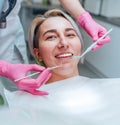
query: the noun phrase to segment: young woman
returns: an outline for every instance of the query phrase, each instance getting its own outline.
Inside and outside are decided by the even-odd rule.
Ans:
[[[36,59],[46,67],[61,66],[50,71],[52,75],[46,83],[46,84],[40,87],[39,90],[44,90],[50,94],[46,96],[35,96],[31,94],[21,91],[16,91],[12,93],[8,91],[5,91],[6,99],[7,97],[8,104],[11,109],[15,109],[16,107],[20,109],[24,109],[28,116],[32,116],[32,120],[35,118],[36,123],[39,123],[45,125],[53,124],[72,125],[94,125],[92,124],[99,125],[105,124],[108,125],[119,125],[120,121],[119,117],[120,115],[120,78],[112,79],[111,78],[107,79],[93,79],[85,77],[79,75],[77,67],[79,60],[73,58],[74,55],[81,55],[83,47],[82,39],[81,38],[80,33],[77,26],[70,16],[67,15],[63,12],[59,10],[50,10],[43,15],[34,19],[31,25],[29,35],[29,44],[31,52]]]
[[[6,1],[1,0],[0,2],[0,34],[1,46],[0,59],[3,60],[7,61],[11,63],[28,63],[27,51],[26,44],[24,37],[24,34],[22,26],[20,20],[18,16],[18,13],[20,9],[21,3],[24,0],[14,0],[11,2],[10,0],[6,0]],[[81,5],[79,0],[60,0],[60,1],[62,5],[74,18],[78,23],[90,36],[93,40],[94,41],[95,41],[104,34],[106,33],[106,29],[100,25],[95,22],[92,18],[90,14],[86,11],[84,9]],[[13,82],[10,82],[10,80],[3,78],[1,78],[1,80],[5,87],[10,90],[15,90],[17,89]],[[3,26],[5,19],[4,20],[2,19],[4,14],[2,12],[6,11],[8,9],[8,5],[9,5],[10,9],[14,2],[15,3],[16,3],[14,8],[11,11],[9,15],[7,15],[6,20],[6,25],[8,26],[3,29],[1,27]],[[104,40],[100,41],[93,49],[95,50],[99,48],[105,44],[105,43],[110,42],[110,39],[108,35]],[[28,91],[30,85],[26,86],[22,80],[20,84],[19,89],[24,86],[24,90],[26,90]],[[3,66],[1,67],[6,67],[7,62],[0,61],[0,64]],[[22,75],[23,75],[27,72],[22,70]],[[1,76],[5,76],[5,74],[1,72]],[[14,66],[12,65],[11,69],[12,68],[16,69],[16,66],[12,67]],[[38,84],[34,84],[34,82],[32,83],[36,86],[38,86]],[[20,74],[16,74],[16,78]],[[26,69],[28,65],[28,69],[29,68],[28,64],[27,66],[26,64]],[[10,76],[9,79],[13,80]],[[10,72],[9,76],[12,75]],[[14,23],[14,27],[13,29],[13,25]],[[10,64],[9,64],[8,62],[9,66],[11,66]]]

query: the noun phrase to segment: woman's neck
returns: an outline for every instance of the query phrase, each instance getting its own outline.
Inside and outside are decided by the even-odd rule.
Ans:
[[[76,72],[69,74],[64,74],[60,75],[62,74],[57,74],[53,72],[51,77],[46,84],[50,84],[50,83],[62,80],[75,76],[79,75],[78,69]]]

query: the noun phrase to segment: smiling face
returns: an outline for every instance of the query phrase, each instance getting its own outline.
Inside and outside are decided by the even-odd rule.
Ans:
[[[72,59],[73,55],[80,55],[81,53],[81,43],[79,38],[76,32],[73,27],[69,21],[62,17],[51,17],[47,19],[41,24],[41,25],[39,29],[39,44],[38,48],[34,48],[34,52],[36,56],[39,60],[44,62],[47,67],[50,67],[60,65],[61,65],[62,62],[62,67],[55,69],[52,72],[52,76],[50,80],[50,82],[52,81],[56,81],[62,79],[78,75],[78,71],[77,64],[78,66],[78,61],[79,60],[75,61]]]

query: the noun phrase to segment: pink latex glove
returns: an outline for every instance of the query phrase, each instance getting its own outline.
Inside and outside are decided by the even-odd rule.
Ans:
[[[91,36],[94,42],[99,38],[105,34],[107,32],[105,28],[95,22],[92,18],[90,14],[86,11],[84,12],[78,17],[77,21],[82,28]],[[109,35],[107,36],[96,45],[92,50],[96,50],[102,46],[106,43],[110,42],[110,38]]]
[[[0,75],[1,75],[10,79],[17,85],[20,90],[23,90],[35,95],[48,95],[48,92],[38,90],[36,89],[42,86],[42,85],[46,83],[51,76],[51,74],[49,70],[44,67],[40,66],[36,64],[13,64],[3,61],[0,60]],[[39,76],[36,79],[28,78],[23,79],[16,82],[13,81],[15,80],[22,77],[26,76],[28,72],[31,72],[29,71],[34,71],[41,72]]]

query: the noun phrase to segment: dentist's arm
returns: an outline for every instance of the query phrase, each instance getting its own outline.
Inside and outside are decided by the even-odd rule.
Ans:
[[[14,82],[18,87],[21,90],[23,90],[35,95],[48,95],[48,93],[43,91],[37,90],[37,88],[38,88],[47,82],[51,75],[50,71],[47,69],[43,67],[36,64],[12,64],[5,61],[0,60],[0,75],[8,78]],[[39,76],[35,79],[27,78],[20,80],[16,82],[13,81],[15,80],[22,77],[26,76],[28,72],[31,72],[29,71],[34,71],[41,72]]]
[[[99,24],[94,21],[90,14],[86,11],[85,10],[81,5],[80,1],[78,0],[58,0],[62,3],[61,4],[67,12],[68,12],[75,18],[78,23],[89,35],[93,40],[94,41],[95,41],[99,38],[104,34],[107,32],[105,28]],[[97,44],[93,49],[94,50],[98,49],[99,48],[106,43],[110,42],[110,37],[108,36],[106,37]]]

